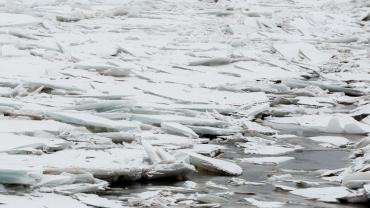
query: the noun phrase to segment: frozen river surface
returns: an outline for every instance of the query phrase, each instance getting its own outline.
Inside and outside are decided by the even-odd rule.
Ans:
[[[188,0],[184,1],[172,0],[0,0],[0,208],[30,207],[35,208],[95,207],[108,208],[137,207],[248,207],[272,208],[281,207],[368,207],[370,196],[370,22],[370,3],[365,0],[281,0]]]

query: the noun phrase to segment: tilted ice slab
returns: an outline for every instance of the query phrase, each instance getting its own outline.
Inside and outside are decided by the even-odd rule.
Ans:
[[[62,139],[50,138],[34,137],[21,135],[17,135],[9,133],[0,133],[0,152],[7,151],[13,151],[17,149],[28,148],[39,148],[43,149],[54,148],[60,148],[69,146],[69,142],[66,141]]]
[[[243,92],[235,92],[215,90],[204,88],[192,88],[179,85],[160,83],[162,84],[147,84],[143,86],[136,87],[148,93],[171,99],[180,103],[193,103],[204,104],[209,103],[225,105],[244,105],[248,104],[250,105],[259,102],[264,102],[268,101],[266,94],[262,92],[253,92],[249,93]]]
[[[25,132],[44,131],[57,132],[74,128],[70,125],[66,124],[55,121],[49,120],[23,120],[19,119],[9,120],[0,119],[0,133],[10,133],[14,132],[15,133]]]
[[[317,136],[315,137],[309,137],[309,139],[314,140],[314,141],[324,143],[321,145],[327,146],[324,144],[335,145],[333,146],[337,147],[343,146],[349,144],[349,140],[343,137],[335,136]]]
[[[293,43],[275,44],[274,43],[273,48],[283,55],[286,60],[291,61],[299,61],[299,55],[306,57],[312,64],[316,65],[320,65],[325,63],[330,59],[331,55],[332,54],[325,53],[316,49],[316,47],[310,44],[301,42],[299,43]]]
[[[90,207],[79,201],[68,196],[59,195],[51,193],[39,193],[35,192],[37,193],[26,194],[22,196],[16,195],[0,195],[0,199],[1,207],[8,208],[22,207],[35,208],[43,208],[47,207],[60,208],[70,207],[77,208],[88,208]]]
[[[145,123],[159,125],[163,122],[174,122],[179,123],[185,125],[209,126],[218,127],[226,125],[227,123],[225,122],[213,119],[200,118],[183,116],[179,115],[160,115],[140,114],[132,114],[131,116],[131,120],[136,120]]]
[[[345,187],[324,187],[320,188],[313,188],[297,189],[290,192],[291,193],[295,195],[297,195],[308,198],[326,202],[338,202],[337,198],[338,199],[343,198],[352,194],[351,190]]]
[[[22,14],[6,13],[0,13],[0,27],[9,26],[17,26],[31,24],[35,24],[40,23],[41,20],[36,18],[29,15]]]
[[[370,172],[366,171],[368,172],[358,172],[350,173],[346,174],[342,180],[342,185],[346,187],[355,189],[360,188],[364,185],[370,183]]]
[[[296,158],[292,157],[285,157],[281,156],[283,157],[260,157],[242,158],[239,160],[242,162],[246,162],[256,164],[279,164]]]
[[[0,184],[17,184],[28,185],[32,185],[36,184],[38,180],[42,179],[42,169],[39,167],[25,167],[21,165],[19,165],[15,163],[16,164],[9,164],[0,168]]]
[[[244,147],[244,153],[247,154],[267,155],[282,155],[296,151],[296,150],[302,148],[300,147],[287,147],[274,144],[267,144],[252,142],[247,142],[239,145],[242,147]]]
[[[62,122],[89,127],[105,128],[119,131],[122,130],[133,130],[138,129],[137,125],[131,122],[122,120],[120,121],[111,120],[103,117],[101,117],[86,113],[74,112],[45,112],[46,115],[51,118]]]
[[[251,204],[257,207],[262,208],[275,208],[282,207],[286,204],[285,203],[272,201],[263,201],[257,200],[253,198],[243,198]]]
[[[221,136],[232,135],[241,131],[241,129],[236,129],[222,128],[203,126],[189,126],[194,132],[200,135],[204,135]]]
[[[219,174],[230,175],[241,175],[243,170],[240,166],[232,162],[227,161],[208,157],[196,153],[188,152],[190,164],[194,165],[194,166],[210,172],[221,173]]]
[[[146,154],[143,150],[135,149],[128,149],[116,148],[103,151],[104,150],[85,150],[81,149],[77,150],[67,150],[61,151],[51,154],[46,154],[38,156],[32,155],[16,155],[0,154],[0,165],[5,167],[10,164],[16,164],[21,166],[30,167],[42,166],[44,171],[77,173],[86,172],[90,173],[99,178],[109,178],[115,176],[124,176],[130,179],[135,179],[141,178],[142,169],[145,165],[143,161]]]
[[[190,128],[181,124],[173,122],[162,122],[161,124],[161,128],[165,130],[173,133],[182,135],[193,138],[199,138],[199,136]]]
[[[167,148],[168,149],[190,148],[194,145],[195,143],[205,141],[200,139],[195,140],[191,138],[180,136],[168,134],[156,134],[145,132],[141,134],[140,135],[141,140],[146,142],[154,146],[162,146]]]
[[[348,134],[365,134],[370,132],[370,126],[360,122],[349,116],[345,115],[303,115],[305,116],[293,117],[289,117],[271,118],[267,119],[264,123],[275,128],[284,130],[288,130],[310,132],[323,132],[327,133]]]
[[[77,199],[81,202],[87,205],[94,206],[92,207],[109,208],[123,208],[122,204],[120,201],[116,200],[110,200],[99,196],[95,194],[88,194],[81,193],[73,195],[75,196],[73,197]]]
[[[130,74],[131,70],[134,66],[128,65],[130,66],[120,66],[104,63],[96,63],[88,61],[84,61],[86,62],[77,63],[79,64],[75,65],[75,68],[80,69],[89,70],[94,69],[99,73],[103,75],[113,76],[118,77],[122,77],[127,76]]]

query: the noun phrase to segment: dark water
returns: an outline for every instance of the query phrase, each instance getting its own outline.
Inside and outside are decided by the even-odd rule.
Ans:
[[[276,165],[257,165],[246,163],[237,163],[242,167],[244,171],[242,175],[238,177],[252,182],[265,182],[271,175],[280,175],[289,173],[296,179],[311,181],[318,181],[325,184],[322,186],[335,185],[334,183],[320,180],[316,171],[324,169],[335,169],[347,167],[351,164],[349,157],[351,150],[346,148],[340,149],[330,149],[321,147],[316,143],[304,137],[313,135],[303,135],[299,138],[281,139],[292,144],[298,143],[305,148],[301,151],[291,153],[284,155],[295,157],[295,159]],[[222,205],[222,207],[252,207],[243,199],[247,197],[252,197],[264,201],[278,201],[288,203],[282,207],[323,207],[328,208],[341,207],[345,208],[353,207],[364,208],[370,205],[350,204],[335,204],[325,203],[307,199],[284,192],[275,191],[273,185],[266,183],[262,185],[247,185],[235,186],[228,184],[231,177],[219,176],[209,173],[196,173],[188,176],[188,179],[198,184],[197,188],[197,192],[226,196],[227,202]],[[118,185],[127,189],[122,190],[121,194],[126,195],[145,191],[149,188],[160,188],[164,186],[184,187],[184,182],[173,180],[161,180],[149,182],[138,182]],[[229,159],[248,157],[259,157],[255,155],[247,155],[243,153],[242,149],[237,148],[233,145],[229,145],[227,150],[219,157]],[[226,186],[229,190],[223,190],[210,188],[205,185],[208,180],[220,185]],[[351,136],[348,139],[355,141],[361,137]],[[294,187],[293,183],[282,184]],[[234,192],[232,196],[224,192]]]

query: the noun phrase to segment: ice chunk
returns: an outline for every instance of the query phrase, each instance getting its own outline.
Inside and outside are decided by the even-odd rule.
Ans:
[[[142,141],[146,141],[145,142],[154,146],[161,146],[165,147],[169,149],[173,149],[188,148],[193,147],[194,144],[196,140],[186,137],[174,135],[166,134],[154,134],[145,132],[140,135]],[[199,139],[199,142],[206,142],[209,140],[207,139]]]
[[[142,144],[152,164],[156,165],[157,164],[161,162],[162,160],[156,151],[156,150],[153,146],[148,143],[144,141],[142,141]]]
[[[86,62],[76,64],[75,67],[77,69],[82,69],[87,70],[94,69],[99,73],[103,75],[113,76],[118,77],[123,77],[128,76],[133,68],[132,66],[125,66],[127,67],[122,66],[118,66],[110,64],[102,63],[92,63],[88,62],[84,61]]]
[[[279,129],[290,130],[302,131],[309,132],[323,132],[327,133],[348,134],[365,134],[370,132],[370,126],[357,121],[351,117],[346,115],[305,115],[298,117],[290,117],[272,118],[265,121],[265,125],[266,124]]]
[[[105,208],[123,208],[122,202],[114,200],[110,200],[99,196],[95,194],[91,194],[79,193],[72,196],[77,199],[83,203],[87,205],[96,207]]]
[[[1,168],[0,169],[0,184],[17,184],[30,185],[34,185],[38,182],[37,181],[41,179],[42,175],[42,169],[40,168],[29,168],[21,166],[15,165],[8,165],[8,166]]]
[[[60,208],[70,207],[77,208],[88,208],[90,207],[70,197],[51,193],[32,193],[30,194],[26,194],[21,196],[19,195],[0,195],[1,206],[5,208],[25,207],[32,208],[43,208],[47,207]]]
[[[86,113],[74,112],[45,112],[46,115],[51,118],[62,122],[90,127],[105,128],[114,130],[118,131],[129,130],[134,130],[138,129],[138,126],[133,123],[126,121],[123,120],[119,121],[115,121],[101,117]]]
[[[365,184],[366,184],[370,183],[370,172],[368,171],[366,172],[358,172],[350,173],[344,176],[344,177],[342,180],[342,185],[349,188],[355,189],[360,188]]]
[[[14,132],[15,133],[26,132],[43,131],[58,132],[67,129],[72,129],[72,126],[62,123],[54,121],[48,120],[22,120],[18,119],[10,120],[0,119],[0,132],[3,133],[10,133]]]
[[[150,124],[154,124],[158,125],[163,122],[174,122],[179,123],[185,125],[209,126],[214,126],[214,127],[227,125],[226,124],[226,122],[221,121],[213,119],[208,119],[189,117],[177,115],[151,115],[145,114],[147,115],[141,114],[134,114],[131,116],[131,120],[135,120]]]
[[[42,166],[44,171],[48,172],[57,173],[67,172],[70,173],[83,173],[85,172],[93,174],[95,178],[108,179],[120,176],[129,180],[136,180],[142,178],[142,171],[144,167],[144,160],[145,154],[144,150],[134,149],[112,148],[114,149],[98,150],[93,150],[75,149],[59,151],[52,154],[44,154],[39,156],[31,155],[14,155],[0,154],[0,166],[7,166],[10,164],[15,164],[25,166]]]
[[[67,184],[73,184],[71,183],[75,182],[75,177],[71,174],[69,175],[65,174],[62,174],[58,175],[43,175],[39,182],[35,185],[38,187],[52,187]]]
[[[180,178],[186,175],[191,172],[194,172],[195,170],[193,166],[183,162],[177,162],[174,157],[164,150],[158,147],[154,147],[145,141],[142,141],[142,144],[150,160],[153,165],[143,172],[143,176],[148,179],[164,178],[171,177],[175,177]]]
[[[289,61],[299,61],[299,55],[302,55],[310,60],[311,63],[317,65],[323,64],[327,62],[330,59],[331,55],[320,51],[314,46],[310,44],[306,43],[287,43],[289,44],[283,43],[285,44],[274,44],[273,47],[274,49],[284,56],[285,59]]]
[[[71,145],[70,144],[70,143],[64,140],[60,139],[50,138],[34,137],[19,135],[17,135],[9,133],[0,133],[0,137],[2,138],[0,141],[1,146],[0,147],[0,152],[3,151],[7,152],[10,151],[14,154],[16,149],[31,148],[47,150],[49,149],[58,150],[63,149]]]
[[[101,191],[108,187],[109,183],[105,181],[101,180],[97,180],[97,182],[95,183],[82,183],[70,184],[62,185],[52,188],[52,190],[56,193],[64,194],[65,195],[69,195],[79,193],[94,193],[98,191]]]
[[[212,194],[197,194],[196,196],[196,200],[203,203],[225,203],[227,202],[227,198],[219,196]]]
[[[29,15],[23,14],[5,13],[0,13],[0,27],[9,26],[17,26],[31,24],[36,24],[41,22],[41,20],[36,18]]]
[[[317,136],[315,137],[309,137],[309,139],[319,142],[325,143],[336,146],[337,147],[345,146],[345,145],[349,144],[349,140],[343,137],[333,136]]]
[[[199,138],[199,137],[192,129],[185,126],[181,124],[173,122],[162,122],[161,124],[161,128],[170,132],[172,132],[189,137],[194,138]]]
[[[343,92],[348,95],[355,96],[362,96],[364,93],[361,91],[354,89],[349,88],[344,86],[338,86],[338,83],[332,83],[334,84],[324,82],[322,81],[307,81],[295,79],[289,79],[285,80],[282,80],[282,83],[292,88],[305,88],[311,86],[315,86],[319,87],[324,90],[327,90],[331,92]]]
[[[189,150],[195,152],[197,152],[196,153],[211,157],[215,157],[215,156],[223,151],[223,150],[227,148],[221,145],[209,144],[195,144],[192,149]]]
[[[290,192],[290,193],[304,197],[312,199],[316,199],[320,201],[329,202],[339,202],[337,199],[345,197],[351,194],[350,190],[344,187],[324,187],[320,188],[313,188],[297,189]]]
[[[221,136],[232,135],[237,133],[241,130],[234,129],[222,128],[213,127],[201,126],[189,126],[194,132],[200,135],[204,135]]]
[[[173,163],[163,164],[157,164],[143,172],[143,177],[147,179],[169,178],[176,178],[181,179],[185,176],[190,173],[195,172],[195,168],[191,165],[183,162],[171,162]]]
[[[214,183],[216,182],[211,181],[207,181],[205,184],[207,187],[215,189],[223,190],[227,190],[229,189],[225,186],[218,184]]]
[[[274,208],[281,207],[286,204],[285,203],[272,201],[260,201],[253,198],[243,198],[247,201],[253,205],[260,208]]]
[[[255,157],[251,158],[241,158],[240,160],[241,162],[245,162],[257,164],[278,164],[291,160],[296,159],[293,157]]]
[[[268,135],[272,135],[277,133],[278,131],[271,128],[267,126],[263,126],[258,123],[249,121],[243,121],[243,126],[250,132],[255,132]]]
[[[272,144],[273,145],[251,142],[246,142],[248,143],[241,144],[239,145],[245,148],[244,151],[244,153],[249,154],[268,155],[281,155],[293,152],[300,148],[285,147],[283,146]]]
[[[241,175],[242,173],[242,168],[238,165],[234,163],[223,160],[212,158],[195,153],[187,153],[189,154],[189,158],[190,164],[194,165],[194,166],[202,169],[208,171],[222,174],[227,175]]]

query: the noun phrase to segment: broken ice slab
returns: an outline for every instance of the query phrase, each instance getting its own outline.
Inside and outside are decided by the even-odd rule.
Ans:
[[[355,146],[358,148],[362,148],[368,146],[370,143],[370,137],[365,137],[363,138],[357,142]]]
[[[222,151],[227,148],[221,145],[211,144],[194,144],[192,148],[190,149],[189,150],[196,153],[204,155],[210,157],[214,157],[222,152]]]
[[[246,162],[250,163],[263,165],[267,164],[271,164],[275,165],[295,159],[294,157],[286,157],[280,156],[282,157],[260,157],[242,158],[239,160],[242,162]]]
[[[117,148],[113,149],[99,150],[69,149],[56,152],[52,154],[45,154],[37,156],[33,155],[14,155],[0,154],[0,166],[6,166],[10,164],[16,164],[22,166],[42,166],[45,173],[51,173],[55,174],[65,172],[74,174],[83,173],[91,173],[94,177],[104,179],[114,179],[118,177],[122,177],[128,180],[139,180],[142,176],[142,169],[148,165],[144,163],[144,158],[146,157],[146,153],[142,150],[138,149],[128,149]]]
[[[124,77],[128,76],[131,72],[132,68],[133,69],[137,67],[133,64],[119,65],[118,65],[110,63],[101,63],[97,62],[97,63],[89,61],[83,61],[85,62],[80,62],[75,65],[74,68],[79,69],[90,70],[94,69],[95,70],[102,75],[112,76],[117,77]]]
[[[263,201],[257,200],[253,198],[243,198],[252,205],[253,205],[260,208],[275,208],[282,207],[286,204],[285,203],[273,201]]]
[[[11,165],[3,166],[3,168],[0,168],[0,184],[16,184],[31,185],[35,185],[39,179],[40,180],[42,177],[42,169],[37,167],[31,168],[26,167],[22,166],[14,165],[9,164]]]
[[[370,114],[370,103],[368,103],[368,104],[360,106],[361,107],[358,107],[352,111],[353,115],[357,116],[358,115],[366,115]]]
[[[206,60],[193,61],[188,64],[190,66],[218,66],[225,65],[240,61],[251,61],[255,59],[249,58],[237,58],[219,57],[215,57],[217,58],[204,59]]]
[[[62,174],[58,175],[43,175],[40,180],[35,186],[36,187],[53,187],[61,185],[70,184],[74,183],[75,181],[75,177],[71,174]]]
[[[143,171],[143,177],[149,179],[165,178],[174,177],[181,178],[190,173],[195,172],[195,168],[191,165],[187,163],[183,162],[176,162],[174,157],[169,153],[159,147],[154,147],[145,141],[142,141],[142,144],[153,166],[148,168]]]
[[[169,163],[165,164],[165,163],[161,164],[157,164],[148,169],[143,170],[143,177],[147,179],[169,178],[176,178],[181,179],[183,178],[190,173],[195,172],[195,168],[191,165],[183,162],[172,162],[174,163]]]
[[[366,172],[358,172],[350,173],[346,174],[342,180],[342,185],[349,188],[354,189],[355,189],[363,187],[363,185],[368,184],[370,183],[370,172],[368,171]]]
[[[267,155],[282,155],[290,153],[302,148],[303,147],[298,146],[294,147],[290,146],[284,146],[273,144],[266,144],[255,142],[245,142],[247,143],[239,144],[239,146],[244,147],[244,153],[247,154]]]
[[[62,139],[51,138],[35,137],[21,135],[17,135],[9,133],[0,133],[0,152],[9,152],[13,154],[15,154],[18,150],[22,151],[22,149],[27,148],[37,149],[46,150],[44,151],[52,150],[52,151],[65,149],[71,145],[70,143]]]
[[[211,127],[203,126],[187,126],[191,129],[196,133],[200,135],[204,135],[219,136],[223,136],[232,135],[237,133],[241,131],[242,130],[224,128]]]
[[[332,43],[350,43],[358,41],[360,39],[357,37],[336,37],[338,38],[333,38],[325,40],[325,42]]]
[[[101,117],[86,113],[68,111],[60,112],[52,112],[48,111],[50,112],[44,112],[44,114],[48,117],[52,119],[71,124],[80,125],[88,127],[103,128],[119,131],[136,130],[138,129],[138,127],[135,123],[123,120],[112,120],[102,117]]]
[[[30,120],[12,119],[8,120],[2,119],[0,119],[0,132],[3,133],[15,133],[28,132],[41,131],[58,132],[69,129],[73,129],[73,126],[59,122],[50,120]]]
[[[316,47],[310,44],[306,43],[285,43],[283,44],[275,44],[274,43],[273,48],[281,54],[282,54],[285,59],[289,61],[299,61],[300,59],[300,55],[308,59],[312,64],[316,65],[320,65],[325,63],[329,60],[331,56],[330,54],[319,51]]]
[[[202,203],[226,203],[228,201],[227,198],[219,196],[212,194],[196,194],[196,200]]]
[[[264,92],[251,92],[247,93],[238,91],[239,92],[234,92],[223,90],[218,90],[199,87],[193,87],[185,86],[177,84],[157,83],[144,83],[135,87],[143,91],[143,92],[158,96],[158,97],[165,98],[172,100],[179,104],[196,104],[203,105],[210,104],[212,105],[217,104],[223,106],[228,105],[233,106],[250,105],[261,102],[267,102],[268,98]]]
[[[212,158],[195,153],[189,152],[188,151],[189,158],[189,162],[196,167],[206,171],[218,173],[220,174],[234,176],[241,175],[243,170],[242,169],[239,165],[235,164],[235,163],[224,160]]]
[[[207,142],[210,140],[206,139],[199,139],[195,140],[190,138],[181,136],[166,134],[158,134],[148,133],[147,132],[140,134],[141,140],[142,141],[144,141],[149,144],[155,146],[162,146],[167,148],[168,149],[173,149],[192,148],[196,141],[197,142]]]
[[[317,136],[315,137],[310,137],[308,138],[314,141],[319,142],[320,142],[322,146],[327,146],[342,147],[347,145],[351,142],[346,138],[337,136]]]
[[[166,158],[161,158],[161,157],[157,151],[157,148],[153,147],[152,145],[148,143],[144,140],[141,141],[143,147],[146,152],[148,157],[149,157],[150,162],[155,165],[159,163],[164,159]]]
[[[95,194],[91,194],[79,193],[74,195],[73,194],[73,198],[77,199],[81,202],[87,205],[95,207],[104,208],[124,208],[124,207],[120,201],[116,200],[112,200],[105,198],[99,196]]]
[[[40,23],[41,21],[40,19],[33,17],[29,15],[23,14],[5,13],[0,13],[0,27],[16,26],[29,25],[31,24],[32,25]]]
[[[349,88],[345,86],[338,86],[338,83],[328,83],[321,81],[309,81],[294,79],[288,79],[286,80],[282,80],[282,83],[292,88],[304,88],[310,86],[310,85],[319,87],[324,90],[327,90],[331,92],[342,92],[350,96],[360,96],[364,95],[364,92],[354,89]]]
[[[96,182],[94,183],[81,183],[69,184],[61,185],[51,188],[51,189],[53,192],[65,195],[69,195],[79,193],[93,193],[104,190],[105,189],[108,187],[109,183],[105,181],[101,180],[96,180]]]
[[[94,95],[88,96],[90,95],[86,95],[84,96],[77,96],[80,98],[92,98],[105,99],[103,100],[99,100],[85,103],[81,103],[70,107],[66,107],[65,109],[70,110],[85,111],[90,110],[94,110],[98,112],[102,112],[109,111],[116,109],[127,108],[134,107],[134,102],[130,100],[129,101],[113,100],[108,100],[116,97],[115,96],[111,97],[109,96],[111,95]],[[125,95],[121,94],[123,95],[117,95],[117,98],[122,99],[129,95]]]
[[[218,127],[227,126],[227,123],[223,121],[213,119],[201,118],[189,117],[177,115],[159,115],[139,114],[132,114],[131,116],[131,120],[134,120],[149,124],[160,125],[160,123],[165,122],[174,122],[179,123],[185,125],[203,126],[207,126]]]
[[[52,193],[43,193],[33,192],[29,194],[19,195],[0,195],[0,199],[1,207],[6,208],[24,207],[37,208],[43,208],[47,207],[60,208],[70,207],[77,208],[92,208],[88,206],[81,202],[68,196],[65,196]]]
[[[237,111],[237,108],[232,106],[226,105],[207,104],[190,104],[192,105],[184,104],[173,104],[172,103],[171,108],[176,109],[186,109],[204,112],[213,112],[215,111],[221,114],[230,114]]]
[[[173,122],[162,122],[161,124],[161,128],[169,132],[171,132],[177,134],[183,135],[188,137],[196,139],[200,137],[190,128],[181,124]]]
[[[41,87],[44,89],[45,88],[55,90],[64,90],[68,93],[66,94],[80,94],[85,91],[84,89],[74,83],[69,82],[64,79],[54,80],[38,78],[37,81],[31,80],[21,80],[22,84],[24,87],[33,88],[37,89]]]
[[[292,194],[304,197],[311,199],[314,199],[325,202],[334,202],[339,203],[338,199],[343,198],[347,196],[353,195],[353,191],[345,187],[339,187],[341,186],[337,187],[330,187],[312,188],[296,189],[289,192]]]
[[[326,133],[349,134],[366,134],[370,132],[370,126],[360,122],[349,116],[340,114],[336,115],[324,115],[305,115],[301,116],[291,117],[270,118],[264,121],[264,125],[265,124],[274,128],[284,130],[308,132],[322,132]]]
[[[247,129],[248,132],[255,132],[267,135],[271,135],[279,133],[278,132],[278,131],[267,126],[260,125],[259,123],[254,122],[246,120],[242,123],[243,127]]]
[[[216,182],[210,181],[208,181],[205,183],[206,187],[214,189],[223,190],[227,190],[229,189],[225,186],[218,184],[214,183]]]

